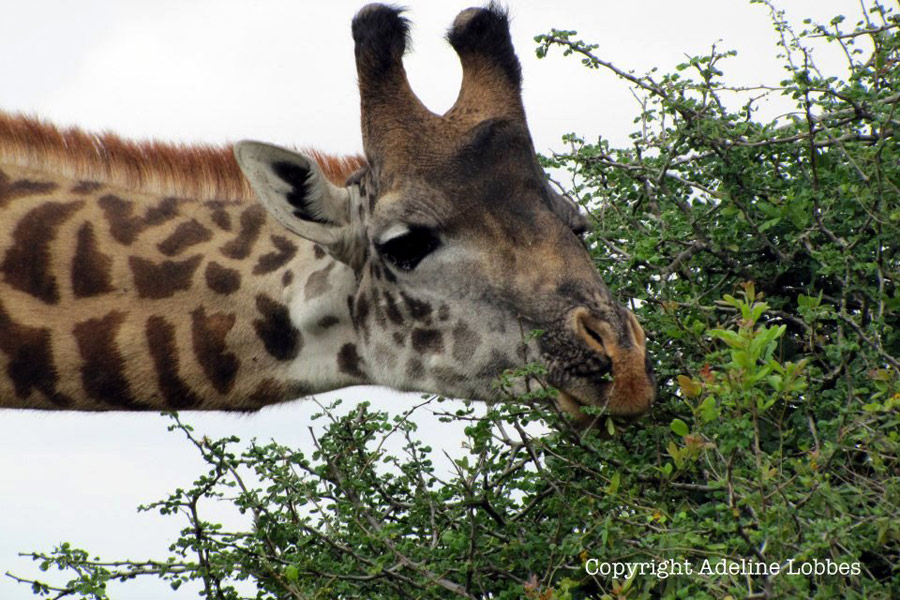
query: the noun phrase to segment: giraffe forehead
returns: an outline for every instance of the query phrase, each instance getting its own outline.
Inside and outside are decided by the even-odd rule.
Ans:
[[[550,233],[557,219],[545,204],[541,181],[503,173],[493,177],[481,176],[470,181],[441,181],[409,180],[400,188],[378,197],[373,203],[370,232],[374,241],[380,243],[404,234],[413,226],[431,227],[450,235],[459,234],[461,238],[475,233],[480,238],[504,238],[514,241],[520,238]]]
[[[547,194],[545,177],[538,163],[527,127],[523,124],[492,118],[458,134],[419,139],[414,167],[402,173],[388,172],[375,168],[370,172],[367,190],[372,196],[370,206],[374,218],[383,218],[386,228],[394,221],[403,221],[448,228],[477,228],[482,221],[494,219],[502,223],[514,223],[516,230],[535,222],[538,213],[547,211]]]

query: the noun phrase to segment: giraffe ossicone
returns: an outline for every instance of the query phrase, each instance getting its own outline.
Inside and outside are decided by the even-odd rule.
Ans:
[[[463,77],[457,102],[442,116],[427,110],[410,88],[402,63],[409,25],[397,9],[377,4],[364,7],[353,20],[365,159],[295,152],[257,142],[241,142],[232,149],[144,144],[54,127],[30,118],[0,114],[0,407],[67,410],[250,409],[361,383],[487,401],[499,399],[495,381],[507,370],[529,362],[545,363],[548,383],[560,389],[558,404],[583,425],[590,421],[582,406],[605,406],[612,415],[638,415],[650,408],[655,389],[643,331],[633,314],[612,298],[579,237],[587,225],[575,204],[551,190],[535,156],[521,98],[521,70],[511,42],[506,14],[494,6],[462,12],[447,36],[462,61]],[[506,392],[524,392],[524,380]]]

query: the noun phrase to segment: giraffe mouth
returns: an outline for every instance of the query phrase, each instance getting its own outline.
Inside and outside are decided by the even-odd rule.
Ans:
[[[617,423],[627,423],[636,419],[647,410],[615,401],[615,382],[604,382],[588,390],[581,389],[583,386],[574,386],[564,389],[560,389],[556,401],[557,406],[572,417],[573,425],[579,429],[589,429],[604,423],[607,417],[613,417]],[[584,407],[598,407],[605,409],[598,414],[588,414],[583,411]]]
[[[572,390],[564,390],[560,389],[556,399],[556,403],[559,409],[571,416],[574,426],[579,429],[589,429],[599,424],[605,416],[601,414],[588,414],[582,411],[582,408],[590,406],[605,406],[606,402],[596,402],[588,400],[577,394]]]

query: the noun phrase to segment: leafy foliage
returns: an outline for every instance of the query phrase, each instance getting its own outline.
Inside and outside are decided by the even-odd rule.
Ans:
[[[672,74],[635,76],[601,59],[570,30],[538,36],[539,55],[559,50],[579,58],[588,69],[609,69],[633,85],[644,104],[629,148],[569,135],[570,152],[546,158],[546,166],[572,173],[571,191],[596,221],[588,242],[609,286],[631,301],[649,335],[661,389],[652,417],[625,429],[603,416],[600,432],[578,433],[545,400],[553,391],[539,387],[528,401],[494,406],[483,419],[464,409],[451,418],[469,420],[466,447],[443,474],[407,414],[392,418],[362,405],[344,417],[332,416],[311,457],[274,443],[237,450],[237,439],[200,440],[174,415],[175,424],[210,464],[208,474],[147,509],[184,516],[189,521],[166,563],[102,562],[66,544],[34,559],[72,575],[62,584],[30,582],[38,595],[107,598],[107,582],[151,573],[177,586],[188,580],[201,581],[207,598],[230,599],[248,596],[236,582],[252,580],[255,598],[696,598],[747,597],[888,598],[900,596],[900,243],[900,113],[900,19],[878,2],[847,32],[842,17],[797,33],[769,3],[788,77],[777,86],[737,89],[722,83],[722,65],[732,53],[715,50],[684,62]],[[231,532],[203,520],[198,508],[209,499],[227,500],[254,518],[252,531]],[[837,44],[846,55],[849,77],[829,76],[816,69],[809,43]],[[784,94],[797,110],[774,122],[754,121],[754,105],[765,94]],[[551,434],[529,434],[530,421],[549,423]],[[386,439],[403,438],[403,453],[387,451]],[[540,377],[540,368],[532,366],[507,377]]]

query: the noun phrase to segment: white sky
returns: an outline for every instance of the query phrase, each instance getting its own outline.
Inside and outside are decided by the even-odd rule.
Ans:
[[[350,20],[363,3],[344,0],[163,0],[120,2],[112,0],[6,0],[0,21],[0,110],[28,112],[59,122],[136,137],[213,142],[250,138],[348,153],[361,151]],[[0,413],[0,572],[35,573],[30,563],[16,557],[17,551],[44,550],[65,539],[105,558],[161,557],[182,522],[134,511],[138,504],[156,500],[202,473],[202,464],[184,441],[165,431],[168,421],[152,413],[80,415],[7,411]],[[538,151],[563,148],[559,137],[573,131],[591,140],[601,135],[623,145],[639,111],[627,85],[606,72],[588,72],[572,58],[535,59],[533,36],[553,28],[576,29],[585,40],[601,44],[595,53],[625,69],[669,71],[688,54],[701,54],[720,39],[719,48],[737,48],[739,55],[723,65],[730,82],[775,84],[783,77],[765,7],[738,0],[633,0],[629,2],[598,0],[512,0],[513,38],[523,64],[525,105]],[[442,36],[456,14],[474,0],[408,0],[413,27],[413,52],[405,61],[413,87],[430,108],[440,113],[455,101],[460,75],[457,59]],[[201,435],[271,438],[293,446],[308,447],[311,404],[298,402],[245,417],[184,413]],[[857,15],[857,0],[783,1],[789,15],[827,20],[834,14]],[[128,600],[196,597],[192,590],[174,591],[154,583],[129,583],[114,597]],[[427,420],[429,442],[453,452],[459,446],[458,427]],[[381,406],[405,406],[414,398],[371,388],[329,395],[351,399],[375,396]],[[0,576],[0,599],[15,600],[33,597],[27,588]],[[776,102],[762,108],[772,116],[785,110]],[[835,54],[819,54],[820,65]]]

